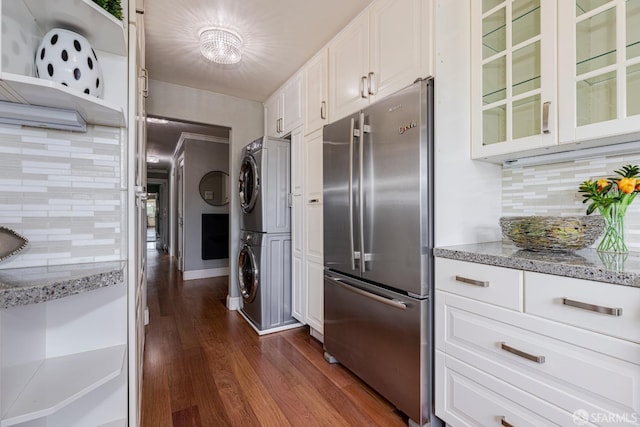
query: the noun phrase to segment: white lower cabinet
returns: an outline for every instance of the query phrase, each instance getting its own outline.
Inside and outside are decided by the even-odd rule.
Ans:
[[[640,305],[640,288],[635,288],[568,278],[483,265],[486,271],[478,277],[477,271],[469,271],[469,263],[437,258],[436,263],[435,327],[436,363],[436,414],[451,426],[522,425],[572,425],[575,416],[582,425],[614,426],[626,421],[629,425],[640,425],[640,344],[627,324],[635,322],[636,330]],[[512,286],[517,289],[524,286],[522,310],[500,307],[501,297],[491,297],[491,277],[503,277],[508,270],[523,276],[523,280],[513,280]],[[603,326],[591,327],[600,323],[596,320],[571,320],[575,309],[580,316],[585,309],[564,306],[560,301],[569,296],[579,301],[588,301],[593,305],[599,301],[607,307],[622,308],[620,316],[586,310],[586,315],[601,316]],[[445,280],[451,277],[472,275],[477,283],[490,283],[484,287],[468,284],[468,293],[462,288],[452,289]],[[612,317],[619,322],[619,328],[605,322]],[[566,309],[566,314],[554,315],[554,309]],[[477,295],[485,289],[487,296]]]

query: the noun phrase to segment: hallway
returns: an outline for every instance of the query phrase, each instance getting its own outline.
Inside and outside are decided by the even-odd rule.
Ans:
[[[310,337],[306,327],[259,337],[240,315],[225,308],[228,277],[183,282],[174,262],[165,254],[150,248],[148,252],[148,302],[151,322],[147,327],[143,381],[142,427],[279,426],[406,426],[406,418],[394,410],[390,404],[340,365],[329,365],[323,358],[321,343]]]

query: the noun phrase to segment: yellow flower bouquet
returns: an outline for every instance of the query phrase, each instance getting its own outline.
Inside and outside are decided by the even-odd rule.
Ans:
[[[626,165],[615,172],[617,176],[606,178],[602,178],[596,181],[587,180],[580,185],[579,190],[583,197],[583,203],[589,203],[586,214],[589,215],[597,209],[605,220],[605,234],[597,249],[602,252],[627,253],[628,249],[624,241],[624,219],[628,206],[632,203],[640,189],[639,166]]]

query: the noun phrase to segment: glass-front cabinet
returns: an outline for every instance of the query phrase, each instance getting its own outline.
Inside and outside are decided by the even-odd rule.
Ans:
[[[556,83],[557,70],[556,59],[557,36],[556,31],[557,0],[483,0],[471,2],[472,102],[472,158],[484,158],[543,147],[557,144],[556,113],[557,100]]]
[[[559,2],[560,30],[559,66],[561,117],[559,138],[561,143],[607,138],[619,142],[639,139],[631,137],[640,130],[640,0],[578,0]]]

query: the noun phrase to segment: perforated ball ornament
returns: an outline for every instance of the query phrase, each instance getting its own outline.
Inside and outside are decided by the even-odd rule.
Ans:
[[[58,28],[54,28],[44,36],[37,50],[35,60],[37,77],[55,81],[84,93],[101,98],[104,92],[104,85],[102,71],[96,55],[87,39],[74,32]]]

